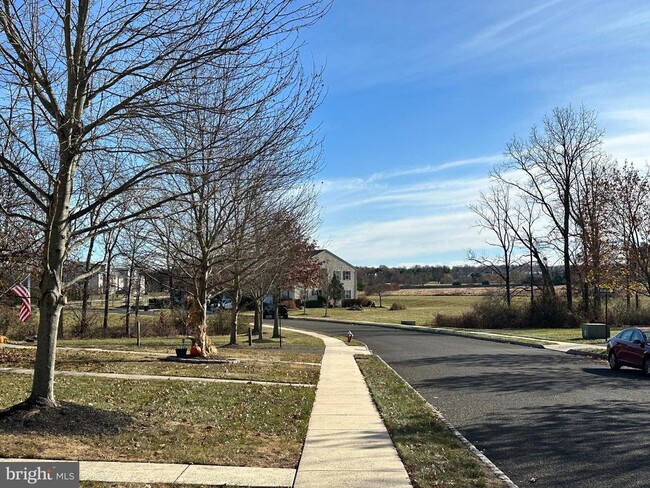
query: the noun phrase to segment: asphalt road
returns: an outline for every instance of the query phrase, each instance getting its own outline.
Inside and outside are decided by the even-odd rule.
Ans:
[[[349,330],[389,364],[447,418],[468,439],[520,487],[650,487],[648,456],[650,452],[650,378],[639,371],[625,368],[617,372],[611,371],[605,362],[546,350],[451,336],[373,327],[293,320],[287,320],[285,326],[344,335]]]

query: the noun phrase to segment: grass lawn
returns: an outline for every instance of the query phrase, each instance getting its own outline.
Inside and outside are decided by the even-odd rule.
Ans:
[[[567,342],[573,342],[583,344],[605,344],[605,339],[586,340],[582,338],[581,328],[532,328],[530,329],[457,329],[469,332],[476,331],[532,338],[552,341]],[[611,336],[615,336],[622,328],[611,328]]]
[[[277,362],[261,362],[254,359],[232,363],[197,364],[161,361],[161,357],[145,353],[141,355],[122,352],[100,352],[81,349],[73,350],[64,349],[57,352],[56,371],[77,371],[86,372],[195,377],[296,383],[317,384],[320,368],[317,364],[313,365],[301,363]],[[20,349],[0,348],[0,367],[32,368],[36,349]]]
[[[503,486],[502,482],[491,473],[452,433],[432,412],[424,400],[420,397],[389,368],[374,356],[357,357],[357,361],[368,383],[371,393],[402,460],[415,486],[421,488],[435,488],[445,486],[480,487],[493,488]]]
[[[417,325],[431,325],[435,315],[439,313],[450,315],[458,315],[471,310],[471,306],[484,298],[480,296],[439,296],[423,295],[419,296],[407,295],[399,296],[382,296],[382,304],[384,308],[379,308],[379,299],[376,295],[367,297],[376,302],[377,308],[365,308],[361,311],[352,311],[341,308],[330,308],[327,312],[328,318],[343,320],[394,323],[398,324],[402,321],[415,321]],[[309,317],[324,318],[325,308],[307,308],[305,314]],[[406,305],[406,310],[389,311],[390,306],[396,302]],[[290,311],[290,316],[298,319],[303,316],[303,310]]]
[[[309,388],[232,384],[179,383],[170,381],[113,380],[96,378],[59,376],[56,380],[56,398],[62,402],[73,402],[78,407],[53,411],[52,415],[41,414],[27,420],[0,422],[0,455],[4,457],[124,461],[138,461],[294,468],[298,462],[305,436],[315,392]],[[31,377],[3,373],[0,377],[0,409],[6,408],[27,396],[31,387]]]
[[[305,362],[319,363],[325,346],[320,339],[301,334],[283,330],[282,347],[280,348],[279,339],[270,339],[270,333],[265,329],[264,339],[261,343],[255,340],[252,347],[248,346],[247,336],[243,335],[238,336],[238,346],[228,346],[229,338],[225,336],[211,336],[211,340],[217,348],[215,357],[246,359],[253,359],[266,361]],[[141,346],[137,346],[134,338],[69,339],[56,341],[60,347],[70,347],[112,349],[118,351],[131,351],[175,354],[175,348],[181,346],[183,337],[142,337]],[[189,340],[184,342],[189,348]]]

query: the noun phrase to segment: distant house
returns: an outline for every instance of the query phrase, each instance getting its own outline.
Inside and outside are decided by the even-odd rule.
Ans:
[[[128,288],[129,272],[129,268],[120,268],[112,267],[109,281],[109,294],[121,294],[126,292]],[[105,293],[106,277],[105,268],[100,272],[89,279],[89,288],[91,293],[97,293],[101,294]],[[146,277],[135,268],[133,276],[132,294],[136,292],[136,285],[139,281],[140,287],[140,294],[146,293]]]
[[[331,252],[323,249],[324,250],[317,250],[313,252],[312,259],[316,260],[321,266],[330,280],[335,273],[342,283],[345,291],[344,299],[355,299],[357,296],[357,272],[354,266]],[[296,298],[303,297],[310,301],[316,300],[323,296],[322,290],[318,288],[304,290],[298,289],[292,290],[289,294],[289,298]]]

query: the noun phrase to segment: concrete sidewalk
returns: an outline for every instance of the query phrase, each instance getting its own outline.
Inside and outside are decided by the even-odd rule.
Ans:
[[[291,469],[243,467],[157,463],[80,461],[80,480],[116,483],[138,483],[194,484],[224,486],[249,486],[269,488],[286,488],[292,486],[296,471]],[[33,462],[37,463],[62,462],[61,460],[25,459],[6,459],[0,459],[0,463],[11,462]]]
[[[380,487],[398,488],[411,486],[410,480],[371,397],[365,381],[354,359],[354,354],[370,354],[365,347],[351,347],[336,339],[311,332],[299,331],[322,339],[326,346],[321,368],[321,372],[307,435],[294,486],[298,488],[341,487],[373,488]]]

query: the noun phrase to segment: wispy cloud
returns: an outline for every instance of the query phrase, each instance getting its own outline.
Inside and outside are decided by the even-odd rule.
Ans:
[[[451,251],[456,251],[464,246],[469,247],[475,239],[475,234],[471,229],[472,215],[466,211],[454,214],[436,215],[419,218],[407,218],[382,222],[363,223],[358,225],[336,229],[331,235],[332,249],[355,263],[382,263],[392,261],[416,260],[425,256],[433,256]]]
[[[471,50],[482,49],[497,49],[513,43],[541,28],[544,24],[548,22],[548,15],[539,15],[562,1],[560,0],[552,0],[545,3],[539,4],[526,10],[519,12],[504,20],[492,25],[477,33],[460,45],[461,49]]]
[[[486,156],[446,162],[441,164],[399,169],[374,173],[367,179],[367,183],[391,179],[399,177],[424,175],[442,172],[447,170],[469,166],[492,166],[503,159],[503,155],[491,155]]]
[[[460,250],[469,248],[477,243],[477,230],[473,228],[474,214],[467,208],[489,184],[488,173],[493,164],[501,160],[501,156],[492,155],[426,166],[377,173],[365,178],[354,178],[324,181],[322,199],[324,221],[320,232],[319,241],[355,264],[375,264],[405,262],[429,262],[437,256],[440,262],[450,261],[448,254],[458,254]],[[465,176],[458,175],[458,168],[469,170]]]

